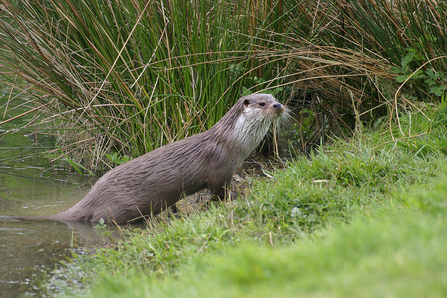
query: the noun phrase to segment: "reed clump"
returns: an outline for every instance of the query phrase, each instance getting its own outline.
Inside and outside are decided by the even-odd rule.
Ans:
[[[446,45],[445,32],[447,18],[445,4],[428,1],[403,0],[397,3],[384,0],[294,1],[235,1],[125,0],[104,2],[93,0],[44,1],[38,0],[24,2],[0,0],[0,69],[9,88],[26,93],[26,98],[39,112],[28,126],[51,122],[57,134],[57,157],[67,156],[91,169],[100,168],[106,153],[117,153],[121,156],[137,156],[162,145],[207,129],[213,125],[242,94],[258,91],[270,92],[297,110],[311,115],[310,125],[313,131],[309,145],[324,138],[328,131],[339,134],[361,128],[361,122],[373,120],[412,102],[438,100],[444,96],[446,78],[444,73]],[[2,107],[3,115],[8,108],[7,104]]]

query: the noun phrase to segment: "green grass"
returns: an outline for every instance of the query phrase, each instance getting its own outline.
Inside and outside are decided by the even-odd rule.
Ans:
[[[100,248],[97,254],[89,256],[75,256],[76,260],[63,271],[68,280],[77,279],[86,284],[88,295],[102,297],[164,297],[168,296],[229,297],[316,296],[417,297],[425,293],[430,296],[439,297],[447,293],[447,281],[444,277],[447,259],[444,252],[446,243],[447,179],[445,148],[435,144],[446,144],[439,132],[445,131],[444,121],[435,121],[445,113],[443,106],[433,108],[425,114],[432,120],[415,113],[411,116],[413,134],[418,135],[428,128],[422,136],[393,140],[389,128],[364,129],[364,133],[348,141],[338,140],[330,147],[321,147],[309,157],[298,158],[285,170],[272,173],[273,178],[254,182],[246,197],[230,203],[216,204],[187,216],[154,223],[150,228],[132,231],[114,248]],[[411,121],[409,115],[400,117],[402,129]],[[432,150],[421,150],[429,145]]]
[[[98,297],[231,297],[382,297],[444,297],[447,292],[447,282],[445,278],[447,261],[445,250],[447,239],[445,235],[447,224],[444,210],[436,215],[410,211],[398,213],[394,212],[378,219],[357,219],[347,225],[325,230],[309,240],[302,240],[298,243],[287,247],[271,248],[254,244],[242,244],[235,248],[226,247],[225,252],[220,255],[199,256],[193,259],[191,263],[181,268],[178,278],[172,276],[161,279],[133,274],[129,279],[121,279],[107,275],[100,276],[101,280],[91,296]],[[443,195],[447,196],[447,190],[444,186]]]

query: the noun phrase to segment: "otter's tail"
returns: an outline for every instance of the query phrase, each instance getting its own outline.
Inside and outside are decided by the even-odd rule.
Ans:
[[[0,221],[42,221],[55,220],[57,219],[53,217],[55,216],[12,216],[0,215]]]

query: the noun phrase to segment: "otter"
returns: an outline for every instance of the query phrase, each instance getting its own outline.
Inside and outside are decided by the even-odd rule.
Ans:
[[[72,207],[55,215],[40,217],[27,217],[27,219],[48,219],[65,222],[76,221],[84,221],[97,222],[101,220],[122,224],[145,217],[157,214],[178,201],[184,196],[190,195],[207,188],[221,199],[225,198],[226,190],[230,184],[235,171],[242,163],[245,158],[256,148],[267,133],[271,124],[285,114],[286,108],[271,95],[267,94],[253,94],[240,98],[237,102],[213,127],[206,131],[160,147],[139,157],[124,163],[111,170],[101,177],[82,200]]]

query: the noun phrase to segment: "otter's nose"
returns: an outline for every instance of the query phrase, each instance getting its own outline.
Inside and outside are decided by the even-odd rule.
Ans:
[[[273,110],[274,108],[275,113],[280,114],[282,114],[284,111],[285,110],[283,105],[280,103],[274,103],[273,105],[272,103]]]

